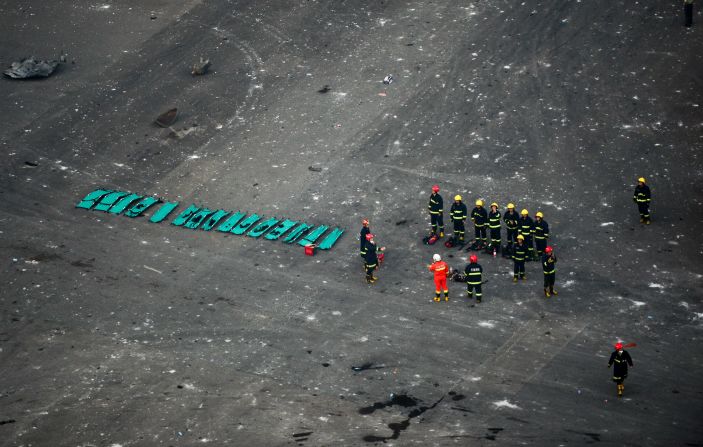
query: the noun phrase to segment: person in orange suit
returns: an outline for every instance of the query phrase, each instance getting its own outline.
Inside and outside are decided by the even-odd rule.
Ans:
[[[440,292],[443,291],[445,301],[449,301],[449,293],[447,285],[447,276],[450,272],[450,269],[446,262],[442,261],[440,254],[433,254],[433,264],[428,265],[428,269],[434,273],[434,279],[436,290],[434,301],[439,302],[440,300]]]

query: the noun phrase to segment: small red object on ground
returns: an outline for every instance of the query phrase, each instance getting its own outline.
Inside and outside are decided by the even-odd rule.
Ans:
[[[313,244],[309,244],[304,247],[305,251],[305,255],[310,256],[314,256],[316,246]]]

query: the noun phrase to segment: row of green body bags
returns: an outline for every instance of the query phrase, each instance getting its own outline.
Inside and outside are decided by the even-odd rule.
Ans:
[[[287,233],[282,242],[291,244],[295,242],[303,246],[315,244],[330,227],[324,225],[314,226],[306,223],[287,219],[270,218],[266,219],[254,213],[249,215],[240,211],[235,212],[202,208],[193,204],[179,214],[171,223],[176,226],[207,231],[213,230],[256,238],[263,237],[269,240],[277,240]],[[157,223],[163,221],[178,207],[179,202],[165,202],[157,198],[119,191],[98,189],[85,196],[76,206],[79,208],[96,210],[133,217],[138,217],[150,208],[158,204],[162,204],[150,217],[150,222]],[[330,249],[345,231],[339,228],[334,228],[317,244],[318,248],[325,250]]]

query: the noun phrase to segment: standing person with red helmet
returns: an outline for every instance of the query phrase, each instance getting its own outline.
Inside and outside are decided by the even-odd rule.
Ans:
[[[366,273],[366,279],[368,284],[373,284],[378,278],[373,276],[373,271],[377,268],[379,261],[379,256],[385,249],[385,247],[378,248],[374,239],[374,235],[370,233],[365,236],[367,242],[366,245],[365,265]]]
[[[624,390],[624,381],[628,374],[628,365],[633,368],[633,362],[628,352],[624,350],[623,344],[620,342],[615,343],[615,350],[611,355],[608,364],[609,369],[614,363],[613,375],[612,379],[617,385],[617,393],[618,397],[622,397]]]
[[[366,242],[367,244],[366,235],[370,234],[369,221],[366,217],[362,221],[362,229],[360,230],[360,234],[359,238],[360,242],[360,255],[364,260],[367,252]]]
[[[444,236],[443,213],[443,199],[439,193],[440,189],[438,185],[432,185],[432,193],[429,200],[428,209],[430,214],[432,229],[432,234],[440,238]]]
[[[557,293],[554,289],[555,277],[555,266],[557,261],[556,257],[553,252],[553,248],[551,246],[547,246],[544,253],[542,257],[542,262],[544,277],[544,293],[546,297],[550,297],[550,295],[557,295]]]
[[[434,273],[434,279],[436,290],[434,301],[439,302],[440,300],[440,292],[443,291],[445,301],[449,301],[449,293],[447,285],[447,276],[450,272],[450,269],[446,262],[442,261],[440,254],[433,254],[433,263],[427,268]]]
[[[482,291],[481,287],[482,281],[482,268],[480,264],[478,264],[478,256],[472,254],[469,258],[469,262],[465,269],[465,273],[467,288],[467,295],[469,299],[471,299],[474,291],[476,292],[476,302],[480,303],[482,299]]]

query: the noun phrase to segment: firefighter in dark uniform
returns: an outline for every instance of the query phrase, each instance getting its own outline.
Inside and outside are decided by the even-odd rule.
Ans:
[[[633,201],[637,204],[640,217],[640,222],[649,225],[650,223],[650,216],[649,207],[651,199],[651,195],[650,188],[646,184],[644,176],[638,179],[638,184],[635,189],[634,194]]]
[[[519,233],[517,237],[517,242],[513,249],[514,271],[514,275],[513,282],[517,282],[519,277],[522,281],[526,279],[525,270],[525,260],[528,252],[524,242],[525,237]]]
[[[467,208],[465,204],[463,204],[461,195],[456,195],[454,198],[454,202],[451,207],[450,212],[451,217],[454,227],[454,236],[455,240],[462,243],[464,242],[465,228],[465,221],[467,218]]]
[[[472,255],[468,258],[470,263],[465,267],[465,273],[467,288],[467,295],[470,300],[475,290],[476,295],[476,302],[480,303],[482,299],[482,291],[481,287],[482,281],[482,267],[478,263],[478,259],[476,255]]]
[[[501,214],[498,210],[498,204],[494,202],[490,205],[491,210],[488,214],[488,226],[490,230],[490,235],[491,243],[489,249],[495,253],[500,251],[501,247]]]
[[[367,283],[372,284],[379,278],[373,276],[373,271],[377,268],[379,260],[378,254],[384,251],[386,247],[381,247],[379,248],[374,240],[374,235],[370,233],[365,236],[367,242],[366,247],[367,251],[365,257],[366,277]]]
[[[623,344],[619,342],[615,344],[615,350],[611,355],[608,363],[608,367],[614,365],[613,374],[613,380],[617,385],[617,393],[618,397],[622,397],[624,390],[624,381],[628,374],[628,365],[632,368],[633,363],[629,353],[623,349]]]
[[[443,200],[439,193],[440,189],[438,185],[433,185],[428,207],[431,219],[432,230],[432,234],[441,238],[444,236],[443,213]]]
[[[545,249],[545,253],[542,257],[542,262],[544,277],[544,292],[546,297],[550,297],[552,295],[558,295],[554,288],[555,280],[555,266],[557,261],[556,257],[553,253],[553,250],[551,246],[547,246]]]
[[[532,242],[534,233],[535,231],[534,227],[534,223],[530,217],[527,209],[523,209],[520,214],[521,215],[518,221],[518,233],[524,237],[524,245],[527,251],[527,260],[535,260],[533,244]]]
[[[537,257],[541,259],[547,245],[547,241],[549,237],[549,226],[547,222],[543,218],[543,213],[540,211],[538,211],[535,216],[534,227],[535,230],[534,235],[536,250]]]
[[[511,252],[514,244],[516,243],[516,238],[518,234],[518,222],[519,216],[515,210],[515,206],[512,202],[507,205],[507,211],[503,214],[503,219],[506,225],[507,251]]]
[[[471,219],[475,227],[475,237],[476,249],[480,249],[486,247],[487,237],[486,229],[488,222],[488,215],[486,211],[483,207],[483,201],[479,198],[475,203],[476,207],[472,210]]]
[[[360,231],[360,238],[359,236],[360,244],[360,256],[365,259],[366,253],[367,252],[366,245],[367,241],[365,236],[370,233],[369,222],[365,217],[362,221],[362,228]]]

